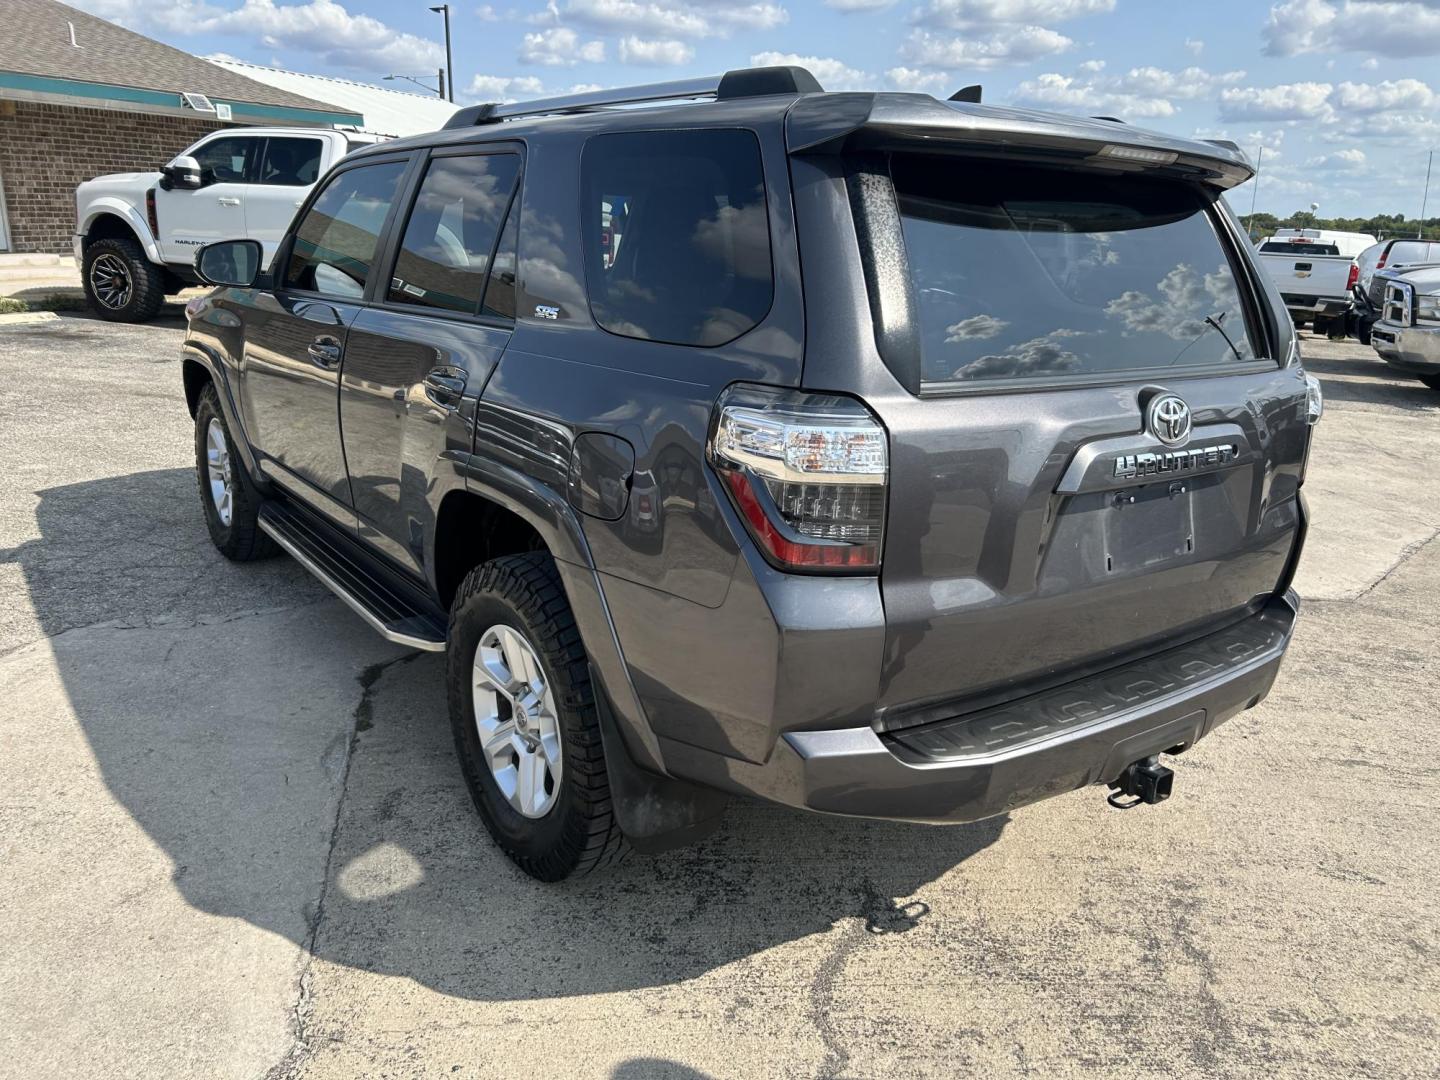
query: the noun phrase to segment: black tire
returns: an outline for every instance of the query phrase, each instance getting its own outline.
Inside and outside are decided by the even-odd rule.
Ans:
[[[1440,373],[1433,375],[1423,375],[1419,376],[1421,382],[1429,388],[1433,390],[1440,391]]]
[[[279,553],[280,549],[273,539],[258,528],[258,515],[261,499],[238,453],[220,407],[217,392],[213,384],[207,384],[199,395],[195,417],[195,432],[197,484],[207,525],[213,543],[220,552],[232,561],[245,562],[271,557]],[[207,453],[207,436],[212,421],[218,421],[226,442],[231,473],[230,523],[222,520],[211,491],[210,465]]]
[[[110,238],[92,242],[84,251],[82,283],[87,301],[92,311],[100,318],[111,321],[138,323],[153,319],[159,312],[165,300],[165,275],[162,269],[149,262],[138,242],[125,238]],[[114,287],[122,290],[119,294],[102,296],[97,293],[97,281],[118,283]]]
[[[1368,346],[1372,344],[1372,337],[1373,321],[1363,320],[1359,321],[1356,332],[1356,338],[1360,344]]]
[[[551,883],[619,862],[629,850],[614,814],[595,699],[583,643],[552,558],[544,551],[501,557],[476,567],[463,581],[452,604],[449,623],[447,677],[449,708],[457,754],[476,808],[497,845],[528,875]],[[500,624],[519,632],[537,654],[554,700],[563,755],[558,797],[542,818],[527,818],[519,813],[501,792],[483,754],[472,694],[472,665],[482,634]]]

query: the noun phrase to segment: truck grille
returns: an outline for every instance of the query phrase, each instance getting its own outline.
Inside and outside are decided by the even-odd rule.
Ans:
[[[1401,326],[1411,326],[1414,307],[1414,293],[1413,286],[1403,281],[1393,281],[1386,284],[1381,312],[1382,321]]]

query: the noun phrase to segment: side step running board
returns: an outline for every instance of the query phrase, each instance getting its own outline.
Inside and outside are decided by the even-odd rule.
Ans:
[[[377,632],[391,641],[425,651],[443,651],[446,646],[447,623],[445,613],[416,590],[365,558],[358,545],[318,518],[280,501],[265,501],[259,512],[258,524],[266,534],[339,597]]]

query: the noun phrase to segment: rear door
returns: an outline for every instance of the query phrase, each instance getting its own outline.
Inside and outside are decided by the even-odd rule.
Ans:
[[[896,714],[984,694],[1021,692],[1239,618],[1281,582],[1298,531],[1297,484],[1306,438],[1303,373],[1275,362],[1281,330],[1262,310],[1231,224],[1198,188],[1177,181],[902,154],[889,157],[921,369],[919,392],[882,395],[870,402],[890,431],[893,455],[882,581],[888,629],[882,704]]]
[[[254,173],[254,182],[245,186],[244,194],[247,236],[262,243],[264,261],[268,264],[309,192],[319,179],[326,142],[318,136],[268,136]]]
[[[517,146],[502,145],[492,149],[432,154],[420,174],[408,214],[397,221],[388,277],[377,285],[376,303],[361,312],[349,331],[338,409],[360,533],[407,570],[423,576],[426,560],[424,539],[435,535],[433,516],[444,493],[433,483],[448,450],[469,452],[473,418],[459,415],[464,396],[479,394],[509,340],[515,315],[515,262],[518,210],[510,210],[518,187],[522,160]]]

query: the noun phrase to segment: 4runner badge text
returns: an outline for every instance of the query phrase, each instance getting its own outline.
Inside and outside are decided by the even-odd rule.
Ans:
[[[1234,444],[1223,444],[1218,446],[1202,447],[1173,451],[1151,452],[1121,455],[1115,459],[1113,474],[1114,479],[1129,479],[1154,475],[1196,471],[1225,465],[1238,458],[1238,447]]]

